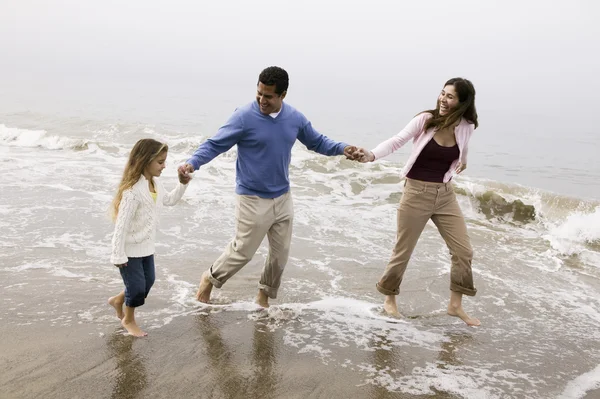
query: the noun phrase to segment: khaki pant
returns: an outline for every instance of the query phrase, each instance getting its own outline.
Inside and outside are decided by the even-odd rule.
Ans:
[[[448,247],[451,255],[451,263],[450,290],[473,296],[477,293],[473,281],[471,264],[473,253],[464,218],[458,203],[451,183],[433,183],[410,179],[406,179],[404,191],[397,214],[397,240],[391,258],[385,271],[377,285],[377,289],[384,295],[398,295],[401,282],[409,260],[420,236],[428,220],[431,219],[437,227]]]
[[[288,192],[274,199],[267,199],[256,196],[238,195],[236,207],[236,235],[210,269],[209,279],[216,288],[221,288],[224,283],[235,274],[251,260],[266,235],[269,242],[269,253],[265,262],[259,286],[270,298],[276,298],[283,271],[288,259],[292,234],[293,214],[293,205],[291,193]]]

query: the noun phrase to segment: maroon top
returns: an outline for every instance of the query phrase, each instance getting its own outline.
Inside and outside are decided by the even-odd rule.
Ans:
[[[407,175],[408,178],[422,181],[442,183],[445,175],[448,171],[452,162],[459,158],[460,152],[457,144],[451,147],[441,146],[432,138],[425,146]]]

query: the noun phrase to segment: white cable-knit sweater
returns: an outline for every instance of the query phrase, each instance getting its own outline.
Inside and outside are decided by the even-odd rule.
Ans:
[[[155,189],[157,193],[156,203],[150,193],[148,180],[142,175],[138,181],[131,188],[124,191],[119,207],[112,242],[111,263],[116,265],[126,263],[129,257],[145,257],[155,253],[155,240],[159,210],[163,205],[173,206],[180,200],[188,186],[180,183],[173,191],[167,193],[161,183],[155,177],[153,180]]]

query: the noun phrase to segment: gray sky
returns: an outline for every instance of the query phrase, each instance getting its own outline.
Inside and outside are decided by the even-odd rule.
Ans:
[[[221,86],[226,92],[242,85],[254,86],[258,72],[267,65],[281,65],[291,74],[290,93],[308,97],[318,94],[334,101],[341,96],[356,95],[356,100],[373,106],[401,95],[430,103],[445,80],[456,75],[473,80],[478,93],[478,102],[489,97],[496,111],[526,108],[532,104],[558,111],[567,107],[572,111],[589,106],[600,89],[596,75],[600,69],[600,29],[596,23],[600,16],[600,7],[595,0],[547,1],[383,1],[379,0],[351,1],[304,0],[300,1],[226,0],[213,1],[107,0],[93,2],[77,0],[1,0],[0,5],[0,86],[19,83],[80,82],[115,83],[193,87],[199,90],[209,86]]]

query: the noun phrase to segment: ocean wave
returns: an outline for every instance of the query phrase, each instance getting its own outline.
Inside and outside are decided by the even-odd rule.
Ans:
[[[600,252],[600,202],[567,196],[520,185],[462,176],[454,181],[455,190],[462,204],[470,203],[470,213],[465,209],[468,218],[479,218],[483,221],[518,228],[525,228],[538,234],[548,242],[554,255],[565,256],[579,255],[587,251]],[[348,196],[350,200],[354,199],[362,204],[370,203],[374,206],[397,204],[402,196],[403,183],[399,177],[403,164],[392,162],[381,162],[370,164],[359,164],[339,158],[322,157],[298,147],[295,152],[290,171],[298,192],[305,188],[314,193],[329,194],[338,192],[338,196]],[[340,184],[345,181],[349,182],[350,189],[344,191]]]
[[[580,199],[514,184],[461,176],[455,180],[455,192],[462,198],[461,202],[470,201],[473,212],[466,216],[516,226],[528,226],[533,228],[546,239],[557,253],[568,256],[580,254],[585,251],[600,251],[600,202]],[[293,150],[290,174],[296,195],[332,195],[348,203],[355,203],[381,205],[397,204],[401,196],[402,184],[400,177],[401,163],[386,161],[369,164],[360,164],[346,160],[342,157],[325,157],[309,151],[303,145],[296,145]],[[22,147],[37,147],[53,150],[88,151],[105,153],[113,157],[125,157],[132,146],[123,140],[99,140],[108,138],[101,132],[88,139],[51,135],[45,130],[37,130],[9,127],[0,123],[0,145]],[[185,159],[207,138],[199,135],[190,137],[179,134],[158,138],[167,142],[175,160]],[[235,147],[214,161],[220,172],[229,176],[234,172],[233,165],[238,154]],[[144,134],[153,133],[145,130]]]
[[[525,203],[522,199],[508,199],[500,194],[491,190],[486,191],[480,194],[469,193],[466,189],[459,187],[455,187],[455,193],[468,196],[471,195],[476,201],[479,207],[479,211],[489,219],[496,218],[508,220],[519,223],[527,223],[536,220],[536,209],[534,205]]]
[[[78,150],[87,150],[92,143],[88,140],[84,139],[77,139],[53,135],[48,135],[45,130],[33,130],[8,127],[0,123],[0,144],[8,146],[19,147],[39,147],[54,150],[61,150],[65,149]]]
[[[551,246],[562,255],[570,256],[579,254],[585,251],[591,251],[600,252],[600,205],[591,212],[580,211],[576,211],[572,213],[563,220],[554,223],[548,222],[548,232],[543,237],[550,242]]]

